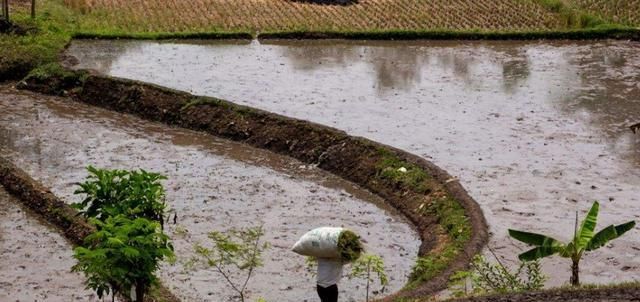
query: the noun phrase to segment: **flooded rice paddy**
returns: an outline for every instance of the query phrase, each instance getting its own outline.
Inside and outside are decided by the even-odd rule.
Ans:
[[[174,293],[185,301],[224,301],[233,295],[220,276],[212,270],[199,268],[187,269],[184,265],[192,255],[192,244],[205,243],[208,231],[225,231],[232,227],[265,225],[265,239],[273,245],[264,255],[265,266],[258,270],[249,288],[252,302],[261,296],[268,301],[312,301],[316,298],[314,277],[305,272],[304,257],[295,254],[289,249],[301,235],[315,227],[327,225],[345,226],[362,235],[370,252],[381,255],[385,260],[390,278],[389,292],[399,290],[404,284],[415,260],[420,242],[416,233],[406,221],[384,206],[376,196],[330,174],[288,158],[195,132],[177,129],[63,99],[17,91],[7,86],[0,88],[0,154],[9,158],[67,202],[81,201],[81,196],[74,196],[75,184],[86,178],[85,166],[90,164],[99,167],[133,169],[141,168],[167,175],[167,202],[178,218],[173,225],[173,213],[168,226],[168,232],[173,241],[178,259],[177,265],[164,265],[160,278]],[[364,294],[362,281],[345,280],[341,284],[342,294],[346,301],[361,300]],[[72,263],[56,263],[56,268],[63,272],[69,271]],[[80,291],[82,285],[69,283]]]
[[[0,186],[0,301],[99,301],[96,295],[90,291],[84,290],[84,277],[79,273],[73,273],[69,270],[75,263],[73,257],[72,245],[47,223],[40,220],[21,207],[17,201]]]
[[[150,82],[198,94],[214,96],[290,116],[328,125],[421,155],[456,175],[482,207],[493,232],[490,246],[511,264],[525,247],[507,238],[507,228],[534,230],[565,240],[570,238],[576,210],[584,214],[594,200],[601,200],[600,226],[640,218],[640,135],[633,135],[627,126],[640,121],[640,43],[624,41],[548,42],[347,42],[340,41],[169,43],[144,42],[76,41],[67,52],[80,60],[76,68],[90,68],[106,74]],[[584,258],[581,277],[585,283],[603,283],[638,280],[640,276],[640,232],[637,228],[621,238]],[[544,261],[544,269],[550,276],[549,286],[568,282],[569,262],[565,259],[553,258]]]

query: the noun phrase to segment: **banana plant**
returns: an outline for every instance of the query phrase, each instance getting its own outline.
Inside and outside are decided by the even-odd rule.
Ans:
[[[611,225],[603,229],[597,233],[594,232],[596,227],[599,208],[599,204],[596,200],[578,230],[578,214],[576,211],[576,216],[573,241],[565,244],[555,239],[545,235],[509,229],[509,233],[511,237],[527,244],[535,246],[534,248],[519,255],[519,259],[523,261],[530,261],[557,254],[565,258],[570,258],[572,261],[572,275],[570,281],[572,286],[579,286],[579,262],[584,252],[593,251],[603,246],[608,242],[619,237],[631,229],[635,227],[635,221],[630,221],[626,223],[618,225]]]

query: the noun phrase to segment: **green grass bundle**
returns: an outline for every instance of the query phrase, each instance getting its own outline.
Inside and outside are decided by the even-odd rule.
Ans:
[[[353,232],[349,230],[343,230],[340,234],[337,245],[338,251],[343,262],[352,262],[358,259],[361,255],[364,250],[363,246],[358,235]]]

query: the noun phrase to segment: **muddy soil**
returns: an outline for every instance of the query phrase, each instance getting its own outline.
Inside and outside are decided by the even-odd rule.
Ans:
[[[177,215],[177,224],[169,224],[168,230],[180,259],[175,266],[166,265],[161,272],[163,282],[177,295],[186,301],[222,301],[234,295],[225,285],[223,279],[212,271],[199,268],[189,271],[182,265],[190,258],[192,245],[199,242],[206,243],[206,232],[214,230],[223,231],[235,226],[256,226],[262,223],[267,231],[266,238],[273,246],[264,256],[265,266],[258,271],[250,287],[252,300],[262,296],[269,301],[311,301],[316,298],[313,277],[304,271],[304,258],[289,252],[290,247],[306,230],[323,225],[342,225],[362,234],[370,251],[384,256],[392,282],[387,288],[388,292],[399,290],[404,284],[417,254],[420,242],[416,233],[405,220],[383,206],[381,201],[371,194],[332,175],[288,158],[195,132],[177,129],[77,103],[66,102],[62,99],[15,91],[4,86],[0,92],[0,152],[52,189],[55,194],[70,202],[80,200],[80,196],[74,196],[75,183],[87,176],[83,167],[88,164],[111,168],[142,168],[163,173],[170,178],[165,184],[168,192],[167,200]],[[341,285],[342,296],[347,300],[360,300],[363,294],[361,281],[345,280]]]
[[[73,257],[72,245],[47,223],[42,221],[21,207],[17,201],[0,186],[0,301],[100,301],[94,293],[84,289],[84,276],[78,273],[73,273],[69,270],[75,263]]]
[[[79,58],[78,68],[90,68],[106,74],[146,81],[198,94],[210,95],[290,116],[328,125],[424,156],[458,177],[483,208],[493,234],[490,244],[506,262],[515,264],[516,256],[525,247],[507,238],[507,228],[527,229],[547,233],[564,240],[570,238],[575,211],[586,212],[594,199],[602,202],[600,226],[640,218],[640,135],[633,135],[628,126],[640,120],[640,43],[619,41],[581,42],[419,42],[272,41],[267,44],[209,43],[181,43],[75,41],[68,53]],[[640,232],[636,229],[606,247],[585,256],[581,277],[585,283],[603,283],[638,280],[640,271]],[[562,258],[544,260],[544,269],[550,277],[549,285],[559,285],[568,281],[569,263]]]

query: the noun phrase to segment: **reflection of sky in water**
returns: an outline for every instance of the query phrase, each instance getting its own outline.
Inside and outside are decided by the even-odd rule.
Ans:
[[[640,219],[640,196],[637,185],[640,181],[640,135],[633,135],[627,126],[640,121],[640,57],[638,43],[619,41],[587,42],[458,42],[361,42],[305,41],[238,44],[178,44],[149,42],[77,41],[69,51],[80,58],[80,68],[94,67],[110,74],[147,81],[195,93],[216,96],[290,116],[314,121],[398,147],[431,159],[460,178],[463,184],[482,206],[494,234],[492,242],[501,255],[514,256],[520,247],[510,243],[505,234],[508,227],[535,228],[539,231],[555,234],[557,230],[572,227],[568,213],[586,208],[591,200],[616,200],[602,213],[602,225],[627,218]],[[619,256],[640,239],[640,231],[619,240],[616,250],[601,251],[591,260],[598,264],[584,270],[586,282],[603,282],[636,279],[640,270],[640,258]],[[565,266],[558,262],[549,261],[551,269]],[[109,54],[105,59],[95,54],[108,49]],[[560,271],[553,282],[565,277],[566,271]],[[639,268],[621,271],[624,266]]]
[[[76,42],[72,50],[84,67],[118,75],[137,74],[143,77],[152,77],[151,81],[172,83],[197,93],[208,93],[233,99],[246,95],[245,89],[253,89],[260,98],[293,97],[304,103],[314,102],[314,98],[341,98],[325,92],[326,86],[339,90],[351,90],[352,97],[349,101],[375,98],[390,102],[407,94],[418,94],[431,91],[450,90],[444,97],[463,99],[494,91],[499,93],[494,96],[510,102],[519,95],[535,93],[551,95],[547,100],[555,103],[564,112],[600,128],[611,140],[612,146],[626,145],[631,147],[620,152],[633,156],[636,163],[640,162],[638,143],[625,128],[635,120],[640,120],[640,58],[626,43],[599,44],[595,47],[582,43],[564,44],[560,43],[542,44],[515,42],[479,42],[473,43],[435,42],[372,42],[371,46],[359,42],[341,43],[322,41],[266,44],[238,42],[234,44],[218,42],[185,44],[122,42],[107,41],[86,43]],[[173,82],[174,74],[184,74],[186,82]],[[442,97],[441,93],[434,93],[431,97]],[[230,81],[238,87],[227,87]],[[322,78],[331,78],[325,83]],[[417,98],[418,103],[426,98]]]

